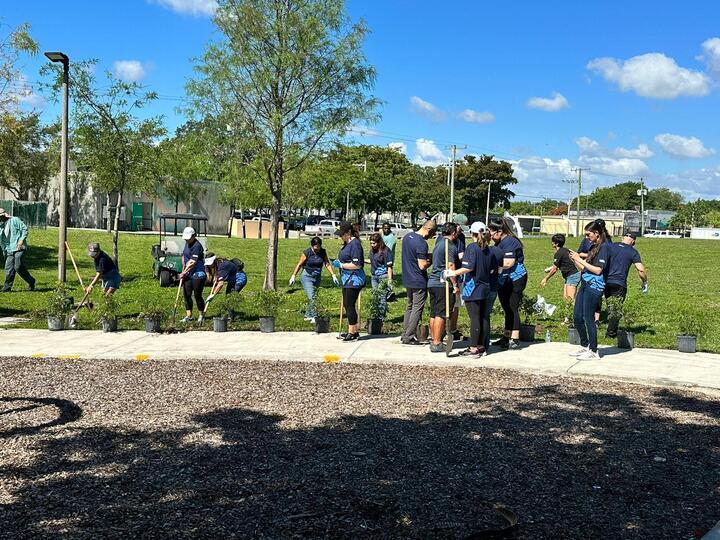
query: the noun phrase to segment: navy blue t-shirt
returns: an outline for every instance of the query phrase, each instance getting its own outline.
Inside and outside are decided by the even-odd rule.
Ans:
[[[112,272],[116,270],[116,266],[111,257],[108,256],[104,251],[100,251],[98,257],[94,259],[95,270],[103,276]]]
[[[353,237],[348,243],[343,246],[339,253],[338,258],[341,263],[351,263],[360,267],[358,270],[352,270],[340,269],[342,288],[362,288],[365,284],[365,274],[363,269],[364,263],[364,254],[361,242],[358,238]]]
[[[467,301],[475,301],[488,298],[490,291],[496,291],[498,287],[498,269],[502,262],[503,254],[498,250],[487,246],[484,250],[476,243],[467,246],[462,262],[462,268],[470,269],[469,273],[465,275],[464,285],[462,291],[462,298]]]
[[[577,251],[579,253],[589,253],[593,246],[593,244],[586,236],[582,241]]]
[[[604,291],[607,280],[608,273],[611,263],[612,255],[610,246],[611,242],[604,242],[601,245],[596,255],[592,260],[586,259],[590,265],[599,267],[603,269],[601,274],[597,275],[584,269],[581,274],[581,279],[590,287],[601,292]]]
[[[633,246],[623,243],[610,243],[611,253],[611,260],[609,266],[607,278],[607,283],[618,284],[616,285],[626,286],[629,269],[632,264],[641,262],[641,258],[639,253]]]
[[[403,285],[407,288],[423,289],[427,288],[427,270],[420,270],[417,260],[426,260],[428,257],[428,243],[424,238],[415,232],[410,232],[402,238],[402,277]]]
[[[496,246],[503,252],[503,258],[511,258],[515,259],[514,265],[510,268],[505,270],[504,274],[514,281],[516,281],[527,274],[524,264],[524,253],[522,244],[516,237],[508,235],[503,238]]]
[[[466,237],[462,231],[460,231],[457,235],[455,242],[458,254],[463,254],[466,248]]]
[[[429,277],[427,287],[431,288],[445,287],[445,283],[442,279],[442,273],[445,269],[445,239],[441,237],[436,240],[432,258],[433,264]],[[448,262],[455,264],[455,268],[459,268],[458,248],[455,242],[450,241],[448,244]]]
[[[236,276],[238,271],[237,265],[231,261],[222,261],[218,266],[218,270],[217,275],[219,281],[223,281],[227,283],[234,284],[236,280]]]
[[[392,267],[394,260],[393,251],[386,247],[384,249],[380,249],[376,251],[371,250],[370,254],[371,270],[372,275],[377,276],[385,275],[388,271],[388,267]]]
[[[323,267],[328,259],[327,256],[326,250],[322,248],[317,253],[310,247],[303,252],[306,258],[304,269],[307,274],[313,277],[318,276],[321,272]]]
[[[191,271],[191,277],[198,278],[205,278],[204,267],[204,250],[202,244],[197,240],[190,246],[187,242],[183,251],[183,261],[185,265],[191,259],[197,261]]]

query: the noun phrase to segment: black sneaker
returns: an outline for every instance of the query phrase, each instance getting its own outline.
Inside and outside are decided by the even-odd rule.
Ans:
[[[417,339],[413,338],[409,340],[401,340],[401,344],[404,345],[411,345],[416,346],[423,345],[423,343],[419,342]]]
[[[344,340],[348,335],[348,333],[340,333],[337,337],[337,339],[342,340]]]
[[[461,331],[457,330],[456,330],[452,332],[453,339],[459,341],[463,340],[465,338],[464,337]]]
[[[504,349],[508,349],[509,343],[510,339],[504,336],[499,339],[491,343],[491,345],[499,347]]]
[[[430,347],[430,351],[434,353],[439,353],[446,352],[446,348],[444,344],[440,343],[441,344],[431,344]]]
[[[343,339],[343,342],[346,342],[355,341],[359,339],[359,333],[355,332],[357,333],[347,333]]]
[[[515,350],[520,348],[520,346],[519,341],[514,339],[510,339],[507,344],[506,348],[510,350]]]

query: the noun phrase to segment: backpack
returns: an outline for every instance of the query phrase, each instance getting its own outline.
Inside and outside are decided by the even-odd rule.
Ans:
[[[237,267],[239,272],[242,272],[244,269],[244,262],[241,260],[237,258],[235,258],[231,260]]]

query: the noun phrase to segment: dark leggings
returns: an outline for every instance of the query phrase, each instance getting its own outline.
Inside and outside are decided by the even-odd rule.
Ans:
[[[186,279],[183,283],[183,289],[185,305],[186,310],[193,310],[193,304],[192,297],[194,292],[195,300],[199,312],[203,312],[205,307],[205,302],[202,295],[205,283],[205,278],[201,279]]]
[[[484,346],[485,338],[489,331],[488,319],[485,317],[486,305],[487,300],[483,300],[473,301],[466,300],[465,305],[467,309],[470,320],[470,337],[469,346],[473,348]]]
[[[506,280],[498,291],[498,297],[505,315],[505,330],[520,331],[520,320],[519,307],[522,300],[524,288],[526,288],[528,276],[526,275],[515,281],[508,278]]]
[[[342,288],[343,304],[347,319],[349,325],[356,325],[358,322],[357,302],[361,289],[357,288]]]

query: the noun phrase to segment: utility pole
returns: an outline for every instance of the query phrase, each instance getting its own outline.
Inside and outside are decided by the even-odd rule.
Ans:
[[[491,186],[494,183],[500,182],[496,179],[483,179],[482,182],[487,184],[487,200],[486,209],[485,224],[487,228],[489,221],[490,200]]]
[[[570,185],[569,189],[569,193],[567,207],[567,236],[570,236],[570,209],[572,201],[572,194],[573,186],[576,182],[576,180],[571,178],[563,180],[563,183],[567,183]]]
[[[455,174],[455,170],[456,158],[458,146],[454,144],[449,148],[452,150],[451,174],[450,179],[450,209],[449,207],[450,219],[452,220],[454,216],[454,194]],[[468,146],[463,146],[459,148],[464,150]]]
[[[578,167],[571,170],[578,173],[578,177],[577,181],[578,185],[577,211],[576,214],[576,235],[580,235],[580,220],[581,200],[582,180],[582,173],[585,169],[585,171],[590,170],[589,168],[584,168]]]
[[[644,203],[644,197],[648,192],[644,185],[644,178],[641,177],[640,182],[641,188],[636,192],[641,198],[641,205],[640,228],[640,233],[642,237],[645,232],[645,226]]]

